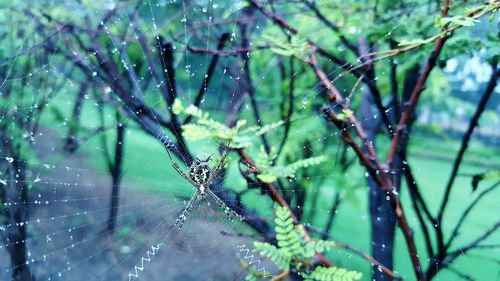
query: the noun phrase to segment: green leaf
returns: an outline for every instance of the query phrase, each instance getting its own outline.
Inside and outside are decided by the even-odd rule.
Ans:
[[[337,115],[337,118],[343,121],[345,121],[349,119],[353,114],[353,111],[347,108],[342,109],[342,112]]]
[[[180,100],[179,99],[175,99],[172,106],[172,110],[175,115],[178,115],[185,111],[185,110]]]
[[[345,269],[336,267],[329,267],[317,266],[313,272],[306,277],[311,280],[324,281],[354,281],[362,279],[362,273],[354,271],[349,271]]]
[[[327,156],[318,156],[299,160],[288,165],[284,166],[279,165],[267,168],[268,169],[257,176],[261,181],[268,183],[274,182],[279,178],[294,178],[296,171],[302,168],[306,168],[315,165],[317,165],[327,160]],[[262,165],[265,167],[260,169],[264,170],[267,165]],[[264,161],[260,161],[259,163],[264,163]]]
[[[209,113],[205,113],[200,109],[192,104],[184,107],[179,99],[176,99],[171,107],[175,115],[186,114],[194,117],[194,122],[182,126],[184,136],[190,140],[200,140],[208,138],[215,138],[222,142],[225,142],[231,139],[231,146],[235,148],[243,148],[251,146],[256,137],[271,131],[276,128],[282,125],[284,121],[279,121],[262,127],[256,126],[252,126],[245,128],[247,121],[243,119],[237,121],[236,125],[232,128],[230,128],[224,124],[209,117]]]
[[[274,182],[279,178],[272,174],[258,174],[257,177],[259,180],[265,183],[270,183]]]
[[[478,187],[479,183],[484,180],[499,179],[500,179],[500,170],[498,171],[490,171],[483,173],[473,175],[472,180],[472,184],[471,182],[472,187],[472,191],[475,191]]]
[[[476,22],[480,22],[479,21],[473,18],[465,16],[459,15],[461,16],[447,17],[441,19],[443,25],[445,25],[449,23],[453,23],[458,25],[470,27],[470,26],[474,26]]]

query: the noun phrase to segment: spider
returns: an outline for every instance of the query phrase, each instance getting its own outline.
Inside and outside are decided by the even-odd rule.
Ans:
[[[188,215],[200,196],[205,199],[207,195],[213,199],[221,207],[231,220],[235,217],[243,221],[243,217],[238,214],[230,208],[210,189],[210,185],[212,184],[214,179],[218,177],[221,171],[225,165],[228,152],[227,148],[218,163],[215,166],[213,170],[208,163],[211,160],[211,156],[203,160],[196,157],[186,174],[175,161],[171,158],[173,168],[192,185],[194,186],[195,192],[173,225],[173,227],[178,226],[179,230],[181,228],[186,220]]]

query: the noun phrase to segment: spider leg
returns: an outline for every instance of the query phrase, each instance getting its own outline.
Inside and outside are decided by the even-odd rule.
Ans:
[[[217,173],[224,167],[227,162],[226,163],[226,159],[228,154],[228,150],[225,150],[221,158],[218,163],[215,167],[214,172]]]
[[[226,159],[228,154],[228,150],[226,150],[214,168],[212,173],[210,175],[206,185],[208,187],[211,185],[214,178],[219,176],[220,171],[221,171],[226,164],[227,163]]]
[[[197,191],[199,190],[199,188],[197,184],[183,171],[182,170],[179,166],[175,161],[172,161],[172,165],[176,171],[190,183],[194,186]]]
[[[199,191],[196,191],[195,193],[188,202],[186,206],[181,213],[172,226],[173,227],[177,226],[180,230],[187,219],[187,217],[192,209],[199,196]]]
[[[234,220],[233,218],[235,217],[242,221],[244,220],[244,218],[226,205],[213,191],[208,188],[207,187],[206,192],[212,199],[214,199],[221,209],[223,209],[225,213],[229,218],[232,222]]]

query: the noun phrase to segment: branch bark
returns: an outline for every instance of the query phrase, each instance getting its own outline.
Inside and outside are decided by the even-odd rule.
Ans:
[[[280,205],[286,208],[290,211],[291,217],[295,224],[299,224],[300,222],[297,217],[294,213],[285,199],[281,195],[276,188],[272,183],[265,183],[259,181],[262,185],[263,190],[262,191],[267,194],[276,202]],[[247,153],[242,149],[238,149],[237,151],[242,161],[247,165],[249,172],[250,172],[256,175],[259,174],[259,170],[255,163]],[[317,255],[317,263],[327,266],[334,266],[324,255]],[[305,230],[305,236],[310,237],[309,233]]]

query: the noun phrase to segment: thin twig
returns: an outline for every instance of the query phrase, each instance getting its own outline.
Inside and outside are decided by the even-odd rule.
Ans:
[[[280,281],[282,280],[289,275],[289,272],[287,271],[285,271],[275,276],[272,280],[273,281]]]
[[[213,55],[207,70],[202,84],[199,90],[194,102],[194,106],[198,107],[203,99],[211,79],[215,71],[216,66],[220,57],[219,52]],[[224,45],[229,38],[229,33],[223,33],[219,39],[217,46],[217,52],[223,49]],[[186,124],[190,122],[192,118],[192,115],[190,115],[184,120],[183,124]]]
[[[291,217],[295,224],[299,224],[300,223],[287,202],[281,195],[276,188],[272,183],[265,183],[260,181],[258,182],[262,183],[261,188],[265,188],[264,192],[268,194],[273,200],[283,207],[287,208],[289,210]],[[248,171],[252,173],[257,175],[260,171],[253,160],[251,158],[243,149],[236,149],[241,159],[248,167]],[[319,263],[328,266],[334,266],[324,255],[318,254],[317,257]],[[306,237],[311,237],[307,231],[304,233]]]
[[[479,122],[479,119],[486,108],[487,103],[494,92],[500,72],[497,68],[496,62],[494,62],[492,66],[493,70],[486,89],[477,106],[474,114],[469,123],[469,125],[462,139],[461,145],[453,165],[452,171],[450,175],[440,207],[438,213],[437,218],[437,222],[440,223],[442,219],[443,214],[447,204],[450,192],[462,161],[473,133]]]
[[[334,241],[337,247],[343,248],[361,257],[370,263],[372,263],[376,266],[381,268],[383,272],[392,278],[396,280],[403,280],[403,278],[395,273],[390,269],[385,266],[381,263],[373,258],[373,257],[354,247],[344,242],[339,241],[332,237],[331,233],[328,232],[328,230],[323,231],[318,229],[311,226],[306,226],[307,229],[313,232],[328,237],[332,241]]]
[[[446,247],[447,250],[455,239],[461,227],[465,220],[465,219],[472,210],[484,196],[496,189],[500,185],[500,181],[499,181],[494,184],[480,193],[469,205],[464,211],[459,219],[457,224],[453,230],[445,247]]]

